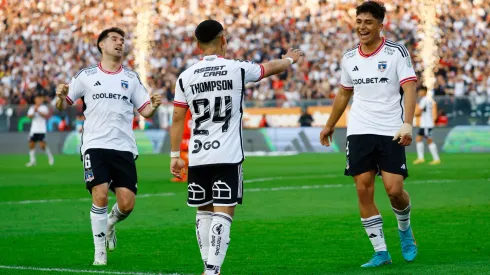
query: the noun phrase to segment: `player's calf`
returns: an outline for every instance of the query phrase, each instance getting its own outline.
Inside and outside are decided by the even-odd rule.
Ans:
[[[213,220],[213,209],[212,205],[207,205],[211,207],[202,207],[198,208],[196,215],[196,236],[201,255],[203,261],[205,271],[206,270],[209,252],[210,242],[210,234],[211,224]]]
[[[91,188],[93,202],[90,214],[91,223],[95,250],[94,265],[105,265],[107,261],[106,250],[106,244],[107,224],[108,220],[107,209],[108,197],[107,199],[108,187],[108,183],[104,183],[95,186]]]
[[[206,275],[211,275],[220,274],[220,270],[225,258],[226,254],[230,241],[230,232],[232,220],[232,217],[234,213],[234,206],[227,207],[222,206],[218,207],[215,207],[215,211],[213,217],[210,227],[209,236],[209,245],[208,258],[206,270]]]
[[[111,252],[115,250],[117,245],[117,239],[116,235],[115,224],[122,221],[126,219],[132,211],[134,209],[135,197],[134,193],[130,190],[126,188],[116,187],[116,193],[117,201],[112,208],[108,218],[107,231],[106,248]]]

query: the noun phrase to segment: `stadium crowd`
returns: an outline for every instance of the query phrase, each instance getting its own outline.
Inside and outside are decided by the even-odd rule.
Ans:
[[[151,91],[165,94],[169,103],[173,97],[173,86],[179,73],[192,64],[198,61],[200,57],[193,37],[193,31],[198,22],[208,17],[221,21],[227,28],[229,58],[246,59],[261,62],[280,56],[290,46],[300,47],[306,54],[304,61],[295,65],[286,73],[277,77],[271,77],[249,87],[245,99],[261,102],[275,98],[277,106],[291,106],[301,99],[331,99],[335,97],[340,78],[340,61],[345,50],[354,46],[357,40],[354,29],[356,1],[346,0],[313,1],[307,0],[255,0],[241,1],[221,0],[199,1],[153,1],[151,24],[154,30],[154,45],[148,57],[150,69],[147,77]],[[95,42],[100,31],[109,26],[118,26],[126,30],[128,38],[126,65],[134,67],[133,41],[138,9],[138,0],[99,1],[93,0],[74,1],[58,0],[22,0],[18,1],[0,0],[0,104],[30,104],[36,92],[44,92],[53,99],[56,84],[67,83],[76,72],[82,68],[96,63],[99,57]],[[440,61],[436,68],[437,82],[434,95],[451,95],[453,102],[466,95],[471,95],[471,102],[466,99],[458,104],[487,104],[490,97],[490,68],[489,64],[490,38],[490,2],[482,0],[441,0],[437,10],[440,20]],[[385,22],[385,37],[406,45],[412,53],[418,73],[423,69],[415,46],[422,38],[418,32],[419,19],[414,0],[385,1],[388,12]]]

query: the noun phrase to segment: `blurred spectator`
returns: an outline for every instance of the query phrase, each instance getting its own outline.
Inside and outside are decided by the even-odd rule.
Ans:
[[[299,121],[298,121],[301,127],[311,127],[312,124],[314,120],[312,116],[308,113],[306,109],[304,109],[300,117],[299,116]]]
[[[354,28],[356,0],[322,0],[318,1],[300,0],[258,0],[238,1],[218,0],[200,1],[196,0],[182,1],[152,1],[152,12],[151,23],[154,31],[151,51],[148,56],[148,90],[165,94],[168,102],[172,101],[175,81],[179,73],[199,60],[199,52],[195,45],[193,32],[199,22],[210,17],[222,22],[228,31],[228,57],[263,62],[279,57],[291,46],[300,47],[305,53],[304,61],[294,65],[287,72],[246,86],[245,99],[258,101],[277,100],[273,106],[284,107],[297,106],[299,99],[333,99],[338,90],[340,75],[340,61],[345,50],[353,47],[357,42]],[[99,57],[95,43],[97,36],[104,28],[117,25],[127,31],[127,54],[125,65],[135,68],[134,43],[135,29],[139,7],[131,0],[105,1],[18,0],[1,2],[0,14],[0,104],[31,104],[34,92],[47,91],[47,97],[53,100],[56,84],[68,83],[73,75],[82,68],[96,63]],[[471,84],[475,92],[490,94],[490,14],[490,1],[480,0],[465,1],[449,0],[440,0],[437,10],[440,31],[444,34],[439,41],[439,62],[435,69],[437,78],[434,94],[455,97],[454,104],[458,113],[468,112],[469,102],[461,97],[469,95]],[[384,1],[388,10],[383,35],[387,38],[405,44],[411,53],[419,77],[423,67],[415,45],[423,38],[417,31],[419,20],[415,0]],[[257,106],[272,107],[258,102]]]
[[[264,128],[269,127],[269,125],[267,121],[267,117],[266,114],[263,114],[261,119],[259,123],[259,128]]]

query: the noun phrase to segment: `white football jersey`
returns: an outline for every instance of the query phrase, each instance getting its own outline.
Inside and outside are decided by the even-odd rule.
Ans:
[[[87,149],[96,148],[109,149],[132,152],[136,156],[138,152],[132,127],[134,115],[134,107],[141,111],[146,105],[150,104],[149,96],[145,88],[142,84],[137,73],[125,67],[120,67],[118,71],[114,72],[110,72],[103,69],[100,64],[85,68],[78,72],[72,79],[69,85],[69,90],[67,98],[68,103],[72,104],[79,99],[82,98],[85,119],[83,129],[81,152],[83,154]]]
[[[242,127],[243,105],[245,86],[248,82],[255,82],[261,80],[264,74],[264,66],[251,62],[226,59],[217,55],[204,56],[204,58],[181,73],[176,83],[174,105],[178,107],[190,108],[192,115],[192,133],[189,145],[189,166],[197,166],[213,164],[237,164],[243,162],[244,158],[242,134]]]
[[[418,104],[419,108],[423,111],[422,112],[420,116],[420,128],[433,128],[434,126],[434,119],[435,121],[434,112],[436,108],[436,104],[435,101],[431,98],[427,96],[426,96],[422,98],[421,98]]]
[[[403,45],[387,40],[383,39],[382,44],[372,54],[367,55],[362,52],[360,45],[346,52],[343,57],[342,61],[341,84],[344,89],[354,89],[353,102],[348,117],[347,136],[351,135],[370,134],[389,136],[394,136],[404,122],[403,91],[400,86],[410,81],[417,81],[409,52]]]
[[[38,108],[37,113],[35,110],[35,106],[31,106],[28,111],[28,115],[34,115],[31,122],[30,135],[35,134],[46,134],[47,130],[47,121],[43,116],[42,118],[41,114],[47,115],[49,114],[49,110],[47,106],[45,105],[40,105]]]

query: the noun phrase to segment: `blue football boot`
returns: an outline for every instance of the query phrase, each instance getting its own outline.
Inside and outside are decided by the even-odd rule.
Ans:
[[[407,230],[403,231],[399,230],[400,241],[401,243],[401,248],[404,259],[409,262],[413,261],[416,258],[418,250],[417,247],[411,227],[410,225]]]
[[[391,257],[388,251],[378,251],[380,252],[375,252],[375,253],[370,261],[360,266],[363,267],[376,267],[384,265],[387,265],[392,263]]]

